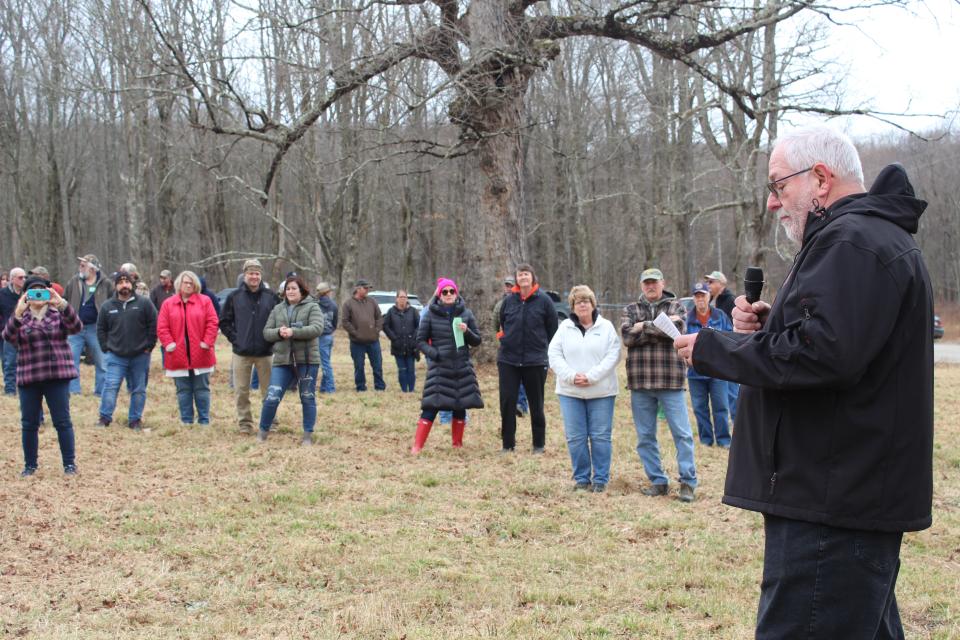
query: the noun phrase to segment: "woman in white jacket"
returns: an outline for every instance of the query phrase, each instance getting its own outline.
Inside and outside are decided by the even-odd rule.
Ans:
[[[565,433],[573,467],[574,489],[603,492],[608,484],[612,446],[611,441],[614,405],[619,386],[615,368],[621,356],[621,344],[618,332],[611,322],[599,315],[595,295],[586,285],[577,285],[569,293],[569,303],[574,312],[572,317],[563,321],[551,341],[548,350],[549,363],[557,378],[556,391],[564,421]]]

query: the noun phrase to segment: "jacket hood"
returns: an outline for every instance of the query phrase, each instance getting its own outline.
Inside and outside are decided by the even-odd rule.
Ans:
[[[919,226],[919,219],[929,203],[916,197],[914,189],[903,166],[897,162],[883,168],[867,193],[854,195],[843,198],[833,204],[827,214],[830,218],[848,214],[869,215],[885,219],[897,225],[913,235],[917,233]],[[804,243],[810,234],[823,226],[810,223],[815,219],[810,215],[804,235]]]

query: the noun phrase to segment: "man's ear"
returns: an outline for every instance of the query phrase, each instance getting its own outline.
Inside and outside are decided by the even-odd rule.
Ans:
[[[823,202],[832,189],[836,181],[836,177],[829,167],[822,162],[816,162],[811,171],[817,179],[818,184],[816,195]]]

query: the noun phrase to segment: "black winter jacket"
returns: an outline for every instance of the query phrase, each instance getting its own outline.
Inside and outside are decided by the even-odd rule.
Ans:
[[[728,288],[724,288],[720,294],[718,294],[714,302],[715,307],[725,312],[728,316],[732,316],[732,311],[735,305],[735,295]]]
[[[733,380],[742,384],[723,503],[783,517],[853,529],[889,531],[918,531],[931,525],[933,421],[932,291],[920,250],[912,237],[927,203],[917,199],[902,166],[892,165],[883,169],[869,192],[843,198],[822,215],[809,214],[801,249],[760,332],[746,335],[706,330],[700,332],[692,355],[696,370],[705,375]]]
[[[383,331],[391,343],[391,356],[409,356],[417,353],[417,333],[419,325],[419,313],[409,305],[402,311],[393,305],[384,317]]]
[[[126,302],[120,301],[115,295],[100,306],[97,324],[97,334],[99,346],[104,353],[109,352],[121,357],[129,358],[152,350],[157,340],[156,326],[158,313],[149,298],[133,294]]]
[[[483,408],[483,404],[475,371],[470,356],[470,348],[481,345],[481,338],[475,318],[471,311],[466,308],[461,297],[452,307],[445,307],[435,300],[430,303],[428,312],[420,323],[417,338],[417,346],[428,359],[428,367],[421,405],[422,409],[452,410],[476,408]],[[457,316],[469,327],[464,333],[464,346],[457,350],[451,321]]]
[[[271,312],[278,302],[277,295],[261,283],[256,291],[252,293],[245,284],[229,295],[224,304],[220,321],[220,330],[230,343],[234,354],[252,357],[269,356],[272,352],[273,344],[264,339],[263,331]]]
[[[514,287],[514,292],[504,298],[499,312],[500,324],[500,340],[497,361],[513,366],[548,366],[548,350],[549,344],[558,327],[558,317],[553,302],[548,296],[537,289],[525,300],[521,297],[518,287]]]

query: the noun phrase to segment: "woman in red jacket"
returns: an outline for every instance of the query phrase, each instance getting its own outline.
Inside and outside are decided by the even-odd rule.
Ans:
[[[182,424],[193,424],[195,403],[198,425],[209,425],[210,418],[209,411],[210,404],[209,375],[213,370],[216,362],[214,346],[218,331],[218,319],[210,299],[200,293],[200,279],[192,271],[183,271],[175,278],[174,289],[178,294],[167,299],[161,306],[157,321],[157,336],[165,351],[164,366],[167,376],[174,379]]]

